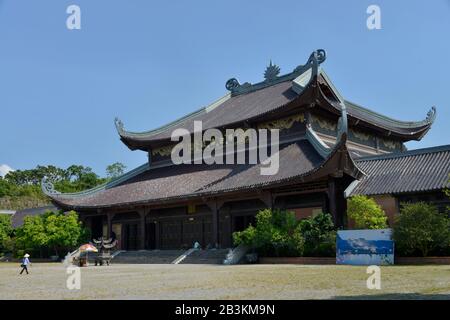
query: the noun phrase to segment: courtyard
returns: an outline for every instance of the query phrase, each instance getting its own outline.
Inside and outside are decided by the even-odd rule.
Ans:
[[[118,264],[107,267],[89,267],[81,269],[81,290],[69,290],[66,286],[66,268],[61,263],[35,263],[30,268],[30,274],[19,275],[19,263],[0,263],[0,299],[159,299],[450,299],[450,266],[389,266],[381,267],[381,290],[368,290],[365,283],[369,276],[366,272],[366,267],[326,265],[243,265],[229,266],[207,265],[134,265]]]

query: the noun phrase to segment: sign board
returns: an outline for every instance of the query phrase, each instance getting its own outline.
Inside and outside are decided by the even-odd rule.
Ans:
[[[336,245],[336,264],[359,265],[389,265],[394,264],[394,243],[392,239],[392,229],[379,229],[377,230],[342,230],[337,232]]]

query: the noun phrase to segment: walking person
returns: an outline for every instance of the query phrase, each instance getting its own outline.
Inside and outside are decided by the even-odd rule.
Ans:
[[[21,274],[24,272],[22,271],[26,271],[27,274],[29,274],[28,269],[28,265],[30,265],[31,264],[29,260],[30,255],[29,254],[25,254],[21,264],[22,269],[20,273]]]

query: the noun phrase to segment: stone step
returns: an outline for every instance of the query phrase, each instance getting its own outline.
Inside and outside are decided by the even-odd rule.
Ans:
[[[184,250],[151,250],[147,251],[142,250],[138,251],[126,251],[119,254],[113,258],[112,263],[125,264],[169,264],[179,256],[185,252]]]
[[[223,264],[224,259],[225,259],[229,249],[211,249],[209,250],[198,250],[193,252],[182,261],[181,264]]]

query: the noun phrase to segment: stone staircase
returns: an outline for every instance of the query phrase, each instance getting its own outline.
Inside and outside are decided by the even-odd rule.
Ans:
[[[187,256],[184,260],[179,263],[181,264],[223,264],[229,250],[230,249],[209,249],[207,250],[196,250]]]
[[[138,251],[125,251],[121,252],[114,257],[111,262],[113,264],[169,264],[186,251],[184,250],[140,250]]]

